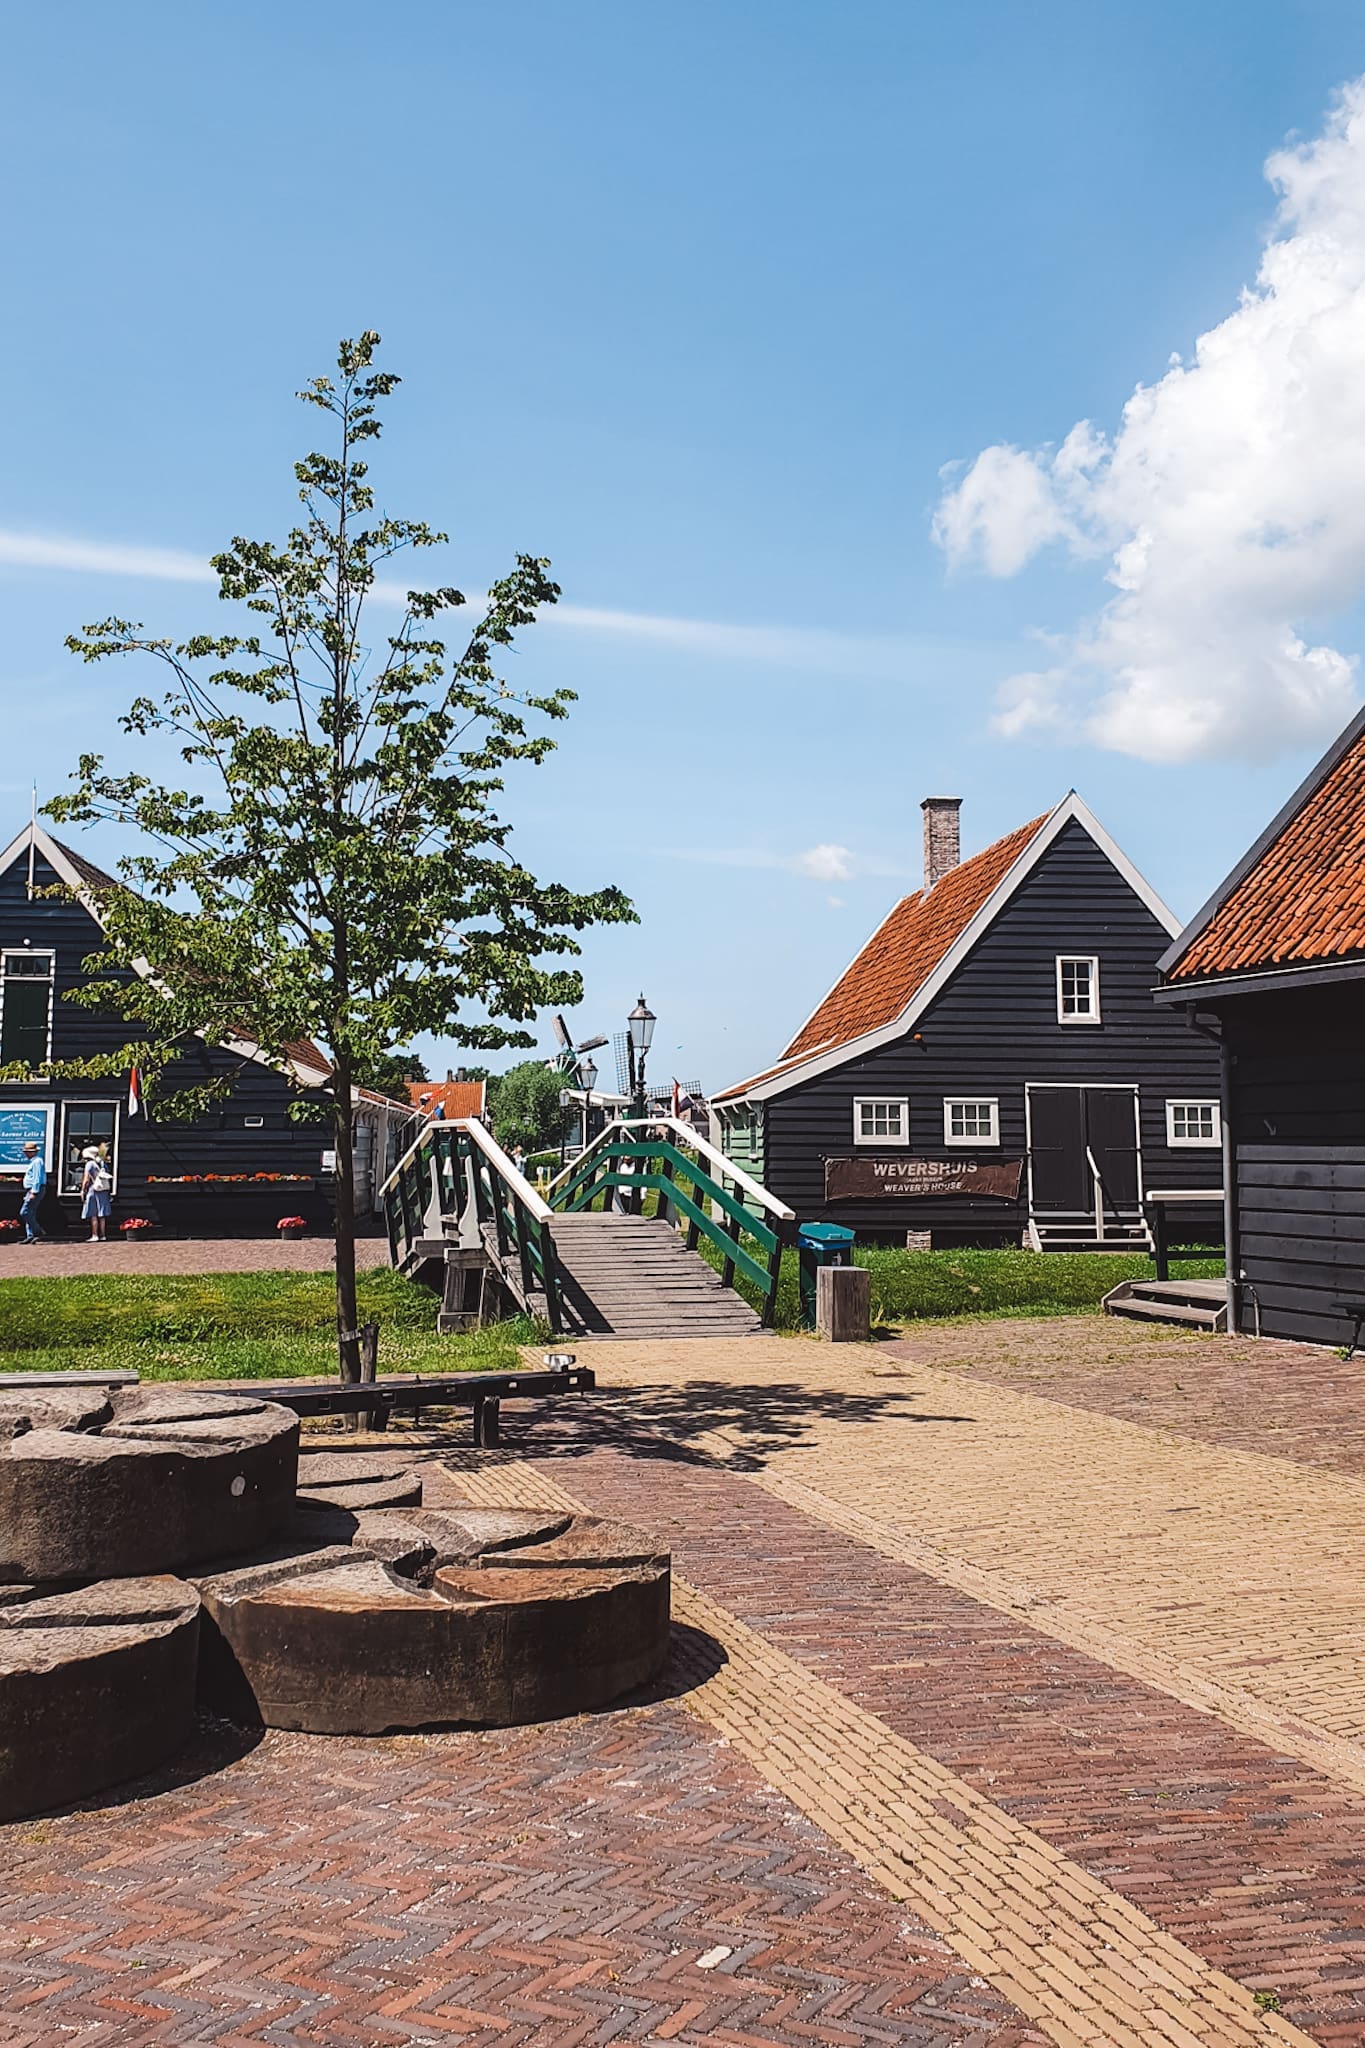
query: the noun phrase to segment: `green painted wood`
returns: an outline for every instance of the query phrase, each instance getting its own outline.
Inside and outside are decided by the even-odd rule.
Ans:
[[[780,1242],[778,1235],[702,1168],[678,1149],[665,1141],[621,1140],[604,1149],[590,1164],[583,1178],[594,1174],[601,1185],[600,1167],[603,1163],[620,1160],[668,1161],[675,1173],[680,1173],[721,1208],[725,1215],[739,1222],[744,1231],[756,1239],[765,1251],[771,1252]],[[555,1194],[555,1208],[576,1209],[583,1205],[570,1198],[581,1177],[576,1176]],[[610,1183],[631,1188],[637,1186],[634,1177],[623,1176]]]
[[[734,1266],[766,1296],[772,1283],[769,1270],[759,1264],[737,1241],[739,1229],[746,1227],[733,1218],[735,1236],[715,1223],[708,1213],[673,1183],[666,1182],[661,1175],[609,1174],[601,1177],[601,1184],[626,1188],[645,1188],[660,1192],[673,1186],[672,1199],[685,1215],[696,1221],[702,1233],[724,1251],[727,1262],[732,1265],[731,1279],[723,1284],[732,1284]],[[597,1189],[584,1193],[583,1198],[564,1213],[574,1213],[586,1209]]]

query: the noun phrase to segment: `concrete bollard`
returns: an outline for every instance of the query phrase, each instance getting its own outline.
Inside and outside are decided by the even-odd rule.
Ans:
[[[860,1267],[821,1267],[817,1273],[816,1326],[818,1336],[829,1342],[867,1342],[870,1338],[870,1270]]]

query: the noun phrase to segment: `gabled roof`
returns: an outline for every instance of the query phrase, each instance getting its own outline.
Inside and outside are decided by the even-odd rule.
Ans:
[[[0,853],[0,873],[4,873],[20,859],[28,860],[30,844],[97,923],[102,923],[100,900],[111,892],[126,888],[125,884],[61,842],[35,822],[26,826]],[[283,1053],[292,1078],[301,1086],[315,1086],[331,1078],[331,1061],[309,1038],[289,1042]],[[274,1069],[278,1064],[249,1039],[235,1038],[223,1041],[225,1048]],[[139,967],[144,978],[151,978],[150,967]]]
[[[918,890],[899,902],[797,1034],[775,1066],[711,1098],[714,1104],[763,1100],[902,1036],[936,997],[1066,825],[1074,821],[1084,829],[1169,935],[1179,929],[1175,918],[1073,790],[1051,813],[1024,825],[945,874],[932,890]]]
[[[1312,967],[1365,953],[1365,713],[1359,713],[1159,963],[1168,987]]]
[[[1045,815],[1030,822],[944,874],[931,891],[921,889],[901,899],[782,1054],[784,1062],[817,1049],[847,1043],[900,1017],[915,994],[1048,820]]]
[[[410,1101],[416,1107],[433,1115],[439,1102],[444,1121],[464,1120],[485,1117],[486,1081],[480,1080],[450,1080],[438,1083],[431,1081],[411,1081],[407,1084]]]

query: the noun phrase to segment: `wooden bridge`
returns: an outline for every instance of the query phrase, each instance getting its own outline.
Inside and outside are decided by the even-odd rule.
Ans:
[[[731,1337],[756,1332],[773,1321],[783,1248],[794,1236],[795,1213],[684,1125],[667,1116],[614,1122],[540,1195],[478,1121],[429,1124],[385,1184],[384,1201],[394,1266],[408,1273],[443,1279],[441,1328],[456,1329],[487,1313],[490,1282],[502,1302],[544,1321],[553,1335],[614,1339]]]

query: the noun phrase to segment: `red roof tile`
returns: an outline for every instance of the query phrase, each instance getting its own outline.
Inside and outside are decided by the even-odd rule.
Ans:
[[[409,1097],[415,1106],[434,1114],[439,1102],[444,1120],[452,1121],[484,1116],[486,1084],[483,1080],[442,1082],[412,1081],[407,1084]]]
[[[900,901],[784,1052],[783,1061],[840,1045],[890,1023],[898,1018],[1047,820],[1040,816],[948,872],[931,891],[918,890]]]
[[[1365,950],[1365,739],[1349,747],[1244,876],[1235,885],[1168,972],[1171,983],[1336,958]]]
[[[1045,813],[949,871],[931,891],[920,890],[900,900],[791,1043],[775,1066],[712,1098],[718,1103],[732,1098],[815,1055],[836,1049],[897,1020],[1047,821]]]

